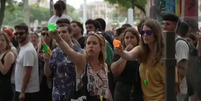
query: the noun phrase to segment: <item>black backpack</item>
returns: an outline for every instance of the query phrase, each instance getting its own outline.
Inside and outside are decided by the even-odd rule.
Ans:
[[[193,44],[189,43],[185,40],[182,38],[177,38],[175,42],[180,41],[178,40],[182,40],[184,41],[188,44],[189,48],[188,66],[187,76],[185,77],[187,77],[187,81],[188,87],[189,89],[189,86],[193,86],[192,87],[194,91],[195,92],[196,92],[198,98],[201,99],[201,58],[198,54],[198,50],[196,48]],[[190,92],[188,88],[188,96]]]

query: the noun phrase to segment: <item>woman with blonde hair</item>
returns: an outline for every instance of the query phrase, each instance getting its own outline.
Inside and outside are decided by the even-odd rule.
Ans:
[[[101,34],[99,34],[92,32],[87,35],[86,39],[85,54],[77,52],[72,49],[70,44],[65,42],[63,38],[58,34],[55,35],[57,36],[53,36],[53,32],[51,32],[51,34],[56,40],[60,48],[66,53],[68,57],[75,65],[76,76],[77,80],[76,85],[77,85],[76,90],[76,94],[74,94],[74,98],[77,99],[86,98],[87,100],[88,101],[105,101],[107,100],[112,101],[112,96],[111,96],[109,88],[107,74],[108,76],[107,64],[105,63],[106,57],[106,42],[104,38]],[[86,91],[85,92],[81,94],[80,91],[82,90]]]
[[[0,101],[12,101],[13,97],[13,91],[14,93],[13,88],[11,82],[12,71],[13,71],[15,63],[16,57],[15,55],[11,50],[10,40],[8,36],[4,33],[0,33],[0,60],[1,58],[0,65]]]
[[[38,50],[39,42],[39,35],[37,33],[34,32],[30,33],[29,37],[30,35],[30,40],[34,47],[35,47],[36,51]]]
[[[143,24],[141,30],[140,29],[141,39],[141,44],[138,46],[137,46],[130,51],[129,52],[121,50],[123,49],[121,48],[115,48],[115,52],[120,55],[123,59],[130,60],[134,60],[138,59],[141,62],[139,70],[140,72],[141,84],[143,93],[143,97],[144,101],[164,101],[165,99],[165,69],[163,65],[162,64],[162,60],[164,57],[164,48],[163,35],[162,28],[159,23],[159,22],[153,19],[147,19]]]

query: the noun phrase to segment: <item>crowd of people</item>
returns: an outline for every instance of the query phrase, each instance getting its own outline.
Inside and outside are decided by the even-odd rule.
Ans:
[[[83,36],[84,32],[83,24],[77,21],[73,21],[70,17],[65,14],[66,6],[63,1],[57,1],[54,6],[56,14],[50,18],[49,23],[54,23],[57,25],[57,29],[53,31],[49,31],[47,27],[44,27],[35,31],[30,31],[30,28],[26,24],[22,23],[15,26],[13,30],[6,28],[0,33],[0,88],[0,101],[165,101],[165,68],[163,64],[163,59],[165,56],[164,31],[176,32],[175,37],[175,54],[177,62],[175,69],[176,75],[175,88],[168,88],[171,89],[175,89],[175,98],[178,101],[201,101],[200,95],[195,88],[189,83],[186,72],[187,72],[189,56],[189,44],[192,44],[200,53],[200,44],[199,31],[192,27],[190,23],[187,22],[187,31],[178,31],[178,23],[180,18],[174,14],[168,13],[163,16],[163,23],[162,25],[156,20],[150,18],[146,18],[140,22],[137,29],[128,24],[125,24],[114,31],[106,31],[106,24],[105,20],[101,18],[93,19],[89,19],[85,22],[86,30],[86,36]],[[121,40],[121,47],[113,47],[113,39]],[[43,42],[48,45],[51,52],[47,53]]]

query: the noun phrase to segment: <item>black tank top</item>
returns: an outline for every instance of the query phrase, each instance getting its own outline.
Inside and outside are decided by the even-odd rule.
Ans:
[[[15,62],[11,65],[10,69],[7,74],[3,75],[0,70],[0,93],[1,91],[5,92],[10,90],[11,88],[12,90],[11,77],[13,70]],[[6,55],[8,52],[6,52],[3,56],[1,60],[2,64],[4,65],[4,59]]]

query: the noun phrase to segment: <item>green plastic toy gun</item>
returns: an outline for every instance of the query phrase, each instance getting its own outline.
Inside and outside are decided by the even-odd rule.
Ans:
[[[45,42],[42,42],[43,48],[46,54],[47,53],[50,55],[52,55],[52,52],[49,47]]]
[[[52,23],[49,23],[48,26],[49,31],[55,31],[53,30],[57,29],[57,25]],[[53,33],[55,37],[56,33],[56,32]]]

